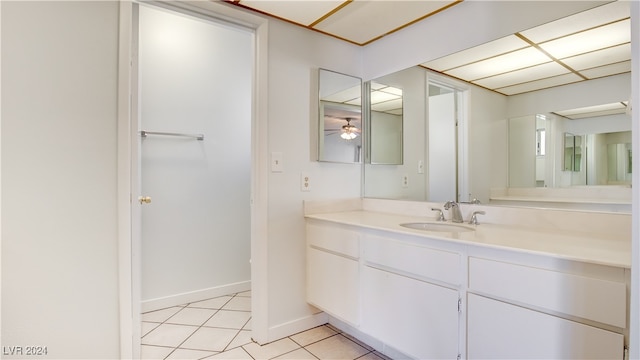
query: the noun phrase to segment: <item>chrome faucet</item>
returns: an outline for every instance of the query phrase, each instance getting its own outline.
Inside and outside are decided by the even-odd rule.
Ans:
[[[447,201],[444,205],[444,209],[447,210],[451,209],[451,221],[455,223],[462,223],[464,222],[460,209],[459,204],[454,201]]]

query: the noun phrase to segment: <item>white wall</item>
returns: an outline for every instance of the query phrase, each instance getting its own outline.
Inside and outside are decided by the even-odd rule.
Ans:
[[[268,319],[271,339],[286,335],[296,327],[296,321],[301,320],[300,325],[316,310],[305,303],[305,226],[302,204],[303,200],[351,198],[360,196],[361,164],[341,164],[316,162],[313,136],[317,136],[318,107],[317,100],[317,69],[322,68],[360,77],[361,61],[359,47],[273,19],[269,24],[269,79],[268,90],[269,152],[282,152],[284,171],[269,174],[268,208],[268,245]],[[301,192],[300,177],[303,172],[310,176],[310,192]]]
[[[49,358],[117,358],[119,354],[118,273],[116,191],[116,143],[118,2],[10,2],[2,1],[2,8],[2,204],[2,346],[47,345]]]
[[[507,97],[475,86],[469,86],[468,128],[469,186],[471,197],[479,200],[484,203],[489,203],[490,188],[502,188],[507,186],[508,172],[508,131],[506,111],[507,107]]]
[[[508,126],[509,130],[509,187],[535,187],[536,173],[535,139],[536,129],[536,122],[535,115],[521,117],[509,119]]]

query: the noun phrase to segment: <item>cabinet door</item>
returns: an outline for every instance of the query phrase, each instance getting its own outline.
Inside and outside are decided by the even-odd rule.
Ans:
[[[456,359],[458,352],[458,332],[459,326],[458,291],[370,267],[364,266],[362,274],[363,291],[362,296],[362,331],[378,339],[409,356],[419,359]]]
[[[564,319],[469,293],[468,299],[467,350],[467,359],[623,359],[623,336],[619,334]]]
[[[359,311],[359,266],[358,261],[313,248],[307,247],[307,302],[336,317],[353,325],[358,325]]]

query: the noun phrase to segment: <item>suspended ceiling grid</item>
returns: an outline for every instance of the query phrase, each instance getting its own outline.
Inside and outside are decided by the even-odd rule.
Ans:
[[[629,72],[631,67],[629,1],[616,1],[527,30],[441,58],[420,64],[424,67],[506,95],[513,95],[576,82]],[[390,33],[398,31],[418,21],[429,21],[429,17],[457,5],[461,1],[374,1],[370,0],[340,1],[325,0],[321,1],[290,0],[286,1],[256,0],[234,0],[228,2],[238,6],[270,16],[359,45],[366,45]],[[549,11],[553,11],[553,1],[542,2],[549,7]]]

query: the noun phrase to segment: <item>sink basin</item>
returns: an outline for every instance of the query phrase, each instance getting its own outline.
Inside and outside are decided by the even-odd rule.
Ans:
[[[399,225],[401,226],[413,229],[429,231],[444,232],[463,232],[474,231],[474,229],[463,225],[459,225],[450,223],[443,223],[421,222],[414,222],[412,223],[403,223]]]

